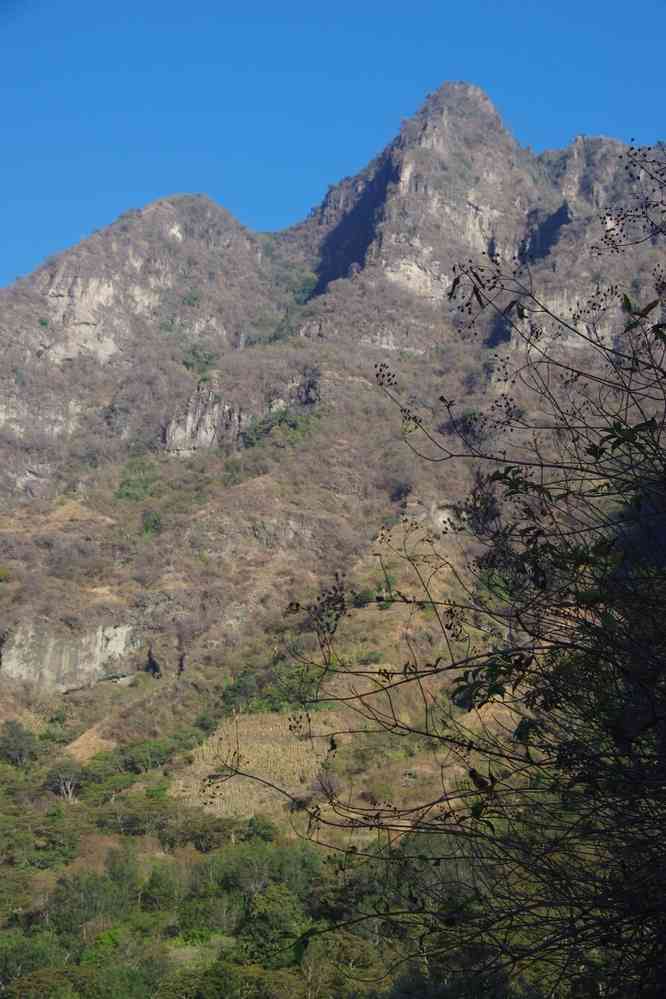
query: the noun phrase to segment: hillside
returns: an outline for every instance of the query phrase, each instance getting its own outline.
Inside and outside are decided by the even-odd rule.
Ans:
[[[219,996],[229,985],[228,953],[244,996],[388,997],[371,977],[392,967],[394,955],[378,930],[338,936],[334,945],[282,960],[280,946],[309,926],[330,925],[382,900],[386,887],[352,865],[325,869],[320,853],[295,841],[309,835],[308,808],[332,818],[342,786],[346,808],[368,816],[398,800],[416,811],[481,764],[471,751],[444,766],[428,735],[428,705],[463,710],[446,696],[450,676],[400,688],[391,704],[394,724],[370,725],[382,688],[362,688],[363,711],[329,697],[354,693],[380,673],[436,658],[443,640],[456,647],[455,618],[447,633],[432,599],[459,594],[462,553],[442,529],[448,510],[469,491],[471,469],[414,459],[396,408],[377,386],[376,367],[387,363],[399,379],[400,396],[443,443],[452,437],[449,398],[466,419],[503,401],[502,365],[516,349],[502,314],[471,331],[449,294],[457,262],[490,258],[529,272],[544,307],[566,317],[597,287],[617,280],[639,300],[654,266],[650,244],[599,257],[600,215],[630,196],[620,142],[579,136],[568,148],[536,155],[515,141],[484,92],[467,83],[444,83],[363,171],[334,185],[304,221],[281,233],[252,233],[205,195],[176,195],[133,210],[0,293],[0,334],[5,350],[0,393],[0,889],[0,994],[10,980],[28,981],[33,995]],[[332,622],[341,669],[312,717],[300,708],[317,683],[309,660],[319,651],[309,602],[342,573],[355,613]],[[385,592],[410,590],[400,549],[414,526],[431,531],[439,552],[430,600],[394,605]],[[351,853],[375,841],[371,818],[356,827],[333,822],[329,843]],[[473,734],[510,730],[510,711],[484,705],[467,724]],[[229,760],[264,780],[208,781]],[[96,972],[108,977],[110,993],[85,991]],[[498,580],[479,574],[486,601],[495,600]],[[225,984],[195,992],[219,967]],[[578,348],[563,335],[557,347],[565,356]],[[376,541],[391,526],[395,550]],[[517,385],[515,403],[527,406],[528,394]],[[446,817],[426,806],[433,828]]]
[[[616,141],[578,138],[567,150],[536,156],[517,145],[483,92],[468,84],[444,84],[365,171],[334,186],[304,222],[280,234],[252,234],[205,196],[178,195],[132,211],[0,293],[0,330],[7,354],[2,373],[1,450],[3,605],[5,632],[2,678],[64,690],[94,682],[110,672],[131,672],[144,662],[148,642],[159,643],[171,663],[183,640],[197,665],[222,667],[230,649],[266,628],[289,597],[362,554],[379,527],[409,495],[410,509],[428,517],[447,501],[432,469],[414,468],[373,382],[373,365],[388,357],[423,399],[444,392],[474,405],[492,391],[497,350],[511,349],[500,323],[488,330],[485,343],[463,336],[445,298],[456,260],[483,253],[531,260],[536,278],[562,309],[601,275],[590,251],[599,210],[621,198],[624,182]],[[637,253],[632,274],[640,282],[643,264]]]
[[[382,525],[405,513],[438,527],[443,510],[463,493],[466,481],[448,476],[443,489],[438,466],[412,460],[393,410],[375,386],[374,366],[387,360],[398,369],[404,393],[442,435],[447,434],[446,413],[431,402],[444,393],[472,413],[502,390],[495,377],[500,358],[513,348],[500,321],[472,338],[446,298],[456,261],[486,253],[527,261],[550,304],[565,312],[602,275],[590,248],[599,234],[598,213],[622,198],[626,185],[616,141],[578,138],[567,150],[536,156],[516,143],[482,90],[467,84],[444,84],[365,171],[334,186],[304,222],[282,233],[252,234],[204,195],[178,195],[131,212],[0,293],[0,328],[6,348],[2,390],[0,569],[3,631],[0,677],[8,696],[38,710],[56,693],[65,694],[75,736],[82,724],[97,725],[102,740],[156,735],[214,703],[223,714],[226,684],[270,686],[284,635],[283,609],[292,599],[307,600],[337,570],[379,588],[383,584],[372,543]],[[605,281],[630,266],[634,288],[647,268],[640,248],[629,261],[603,260]],[[164,682],[135,689],[152,657]],[[369,641],[383,643],[378,624]]]

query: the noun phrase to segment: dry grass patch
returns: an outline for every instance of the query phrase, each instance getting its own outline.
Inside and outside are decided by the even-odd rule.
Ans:
[[[98,723],[85,731],[75,740],[66,747],[66,752],[80,763],[86,763],[98,753],[112,750],[116,748],[117,744],[115,741],[104,737],[100,734],[101,723]]]
[[[81,836],[77,857],[65,867],[65,874],[70,875],[77,872],[92,871],[100,875],[104,872],[109,852],[114,849],[120,849],[122,845],[122,838],[116,835],[96,833],[88,833]]]
[[[118,593],[116,588],[106,585],[100,585],[82,589],[82,594],[96,602],[101,602],[105,604],[124,605],[125,601]]]
[[[193,751],[194,762],[172,782],[170,794],[192,805],[204,805],[207,811],[224,817],[247,818],[255,814],[264,814],[276,817],[283,816],[287,799],[270,785],[274,785],[297,797],[306,793],[320,769],[328,753],[331,733],[349,728],[349,719],[345,719],[341,712],[322,712],[313,715],[311,737],[299,738],[289,727],[289,716],[281,713],[242,715],[227,721],[204,743]],[[239,769],[257,776],[258,780],[236,776],[218,785],[212,802],[204,791],[203,782],[212,773],[218,772],[237,750],[241,753]]]
[[[64,502],[57,505],[53,511],[48,514],[48,522],[50,526],[60,526],[64,524],[71,523],[91,521],[108,526],[114,526],[116,521],[108,517],[92,511],[76,500],[69,499]]]

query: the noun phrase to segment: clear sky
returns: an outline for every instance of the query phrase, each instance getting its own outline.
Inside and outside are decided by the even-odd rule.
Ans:
[[[45,256],[74,243],[127,210],[174,192],[200,192],[212,196],[244,223],[258,230],[281,228],[304,217],[330,184],[358,170],[396,134],[401,119],[418,109],[426,94],[446,80],[465,80],[483,86],[520,142],[538,150],[566,145],[576,134],[603,134],[648,143],[664,137],[666,0],[645,0],[632,4],[610,0],[455,0],[337,0],[333,5],[310,0],[215,0],[111,0],[0,0],[0,187],[2,202],[0,285],[32,270]]]

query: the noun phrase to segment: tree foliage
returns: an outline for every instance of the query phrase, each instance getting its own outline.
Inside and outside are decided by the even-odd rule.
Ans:
[[[0,733],[0,759],[10,763],[15,766],[20,767],[24,766],[37,757],[39,750],[39,742],[33,733],[16,720],[10,720],[3,723]]]

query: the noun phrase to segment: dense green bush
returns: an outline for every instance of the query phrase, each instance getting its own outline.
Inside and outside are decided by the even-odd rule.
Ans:
[[[44,787],[60,797],[72,800],[76,797],[88,778],[87,772],[72,759],[65,759],[60,761],[49,770],[44,781]]]
[[[73,859],[78,851],[81,821],[77,822],[78,817],[58,806],[43,814],[16,804],[6,804],[0,814],[0,864],[6,864],[14,868],[40,870],[58,867]]]
[[[374,588],[364,587],[352,593],[352,604],[356,609],[366,607],[374,601],[376,592]]]
[[[280,445],[297,445],[313,430],[318,420],[317,413],[300,413],[286,407],[271,413],[264,417],[255,419],[241,432],[240,438],[242,446],[246,448],[252,448],[266,442],[270,439]]]
[[[382,653],[377,650],[370,650],[357,659],[360,665],[371,665],[381,663],[384,657]]]
[[[311,924],[298,900],[285,885],[273,883],[252,896],[245,917],[237,935],[237,955],[241,960],[259,964],[267,968],[280,968],[295,964],[297,960],[296,940],[310,928]]]
[[[278,830],[275,824],[269,819],[263,816],[252,816],[248,821],[246,830],[242,838],[251,840],[256,838],[265,842],[274,842],[278,837]]]
[[[107,803],[98,812],[96,821],[98,828],[106,832],[135,837],[147,835],[157,836],[168,845],[169,831],[175,820],[173,803],[150,799],[144,794],[127,794]]]
[[[255,966],[238,967],[222,961],[218,961],[206,970],[193,970],[181,971],[161,983],[155,999],[284,999],[305,999],[306,994],[303,982],[297,976],[286,971],[267,971]]]
[[[77,934],[83,925],[96,918],[103,916],[119,919],[126,915],[132,900],[124,886],[106,874],[99,874],[89,871],[85,871],[60,878],[49,899],[49,924],[58,933],[62,935]]]
[[[147,509],[142,512],[142,532],[144,536],[148,537],[159,534],[162,529],[162,521],[160,513],[151,509]]]
[[[178,909],[178,928],[183,939],[187,942],[206,942],[215,934],[222,932],[226,934],[235,932],[243,916],[244,906],[243,900],[239,896],[228,893],[222,894],[213,893],[203,896],[190,896],[180,902]]]
[[[15,766],[22,767],[34,760],[39,755],[39,743],[35,735],[23,726],[19,721],[10,720],[3,723],[0,733],[0,759],[10,763]]]
[[[121,773],[114,773],[103,779],[97,779],[84,785],[81,791],[80,798],[93,806],[102,805],[110,801],[120,792],[132,786],[137,778],[137,774]]]
[[[169,910],[175,908],[183,893],[183,885],[178,873],[171,864],[161,863],[153,866],[149,877],[142,887],[141,898],[141,905],[143,909],[150,911]]]
[[[183,353],[183,365],[200,378],[204,378],[211,369],[215,367],[218,357],[217,353],[206,349],[200,345],[195,343],[187,347]]]
[[[99,785],[111,781],[121,775],[141,775],[165,764],[174,754],[192,749],[206,737],[201,727],[183,728],[171,736],[134,742],[114,750],[97,754],[85,767],[86,780]],[[121,780],[121,786],[130,786]]]
[[[194,726],[198,728],[207,735],[213,732],[219,723],[207,710],[198,715],[194,722]]]
[[[38,969],[46,966],[64,963],[67,953],[54,931],[39,931],[28,935],[17,928],[0,932],[0,995],[4,994],[9,984],[21,975],[27,975]]]
[[[159,470],[155,464],[145,457],[140,456],[129,459],[123,469],[120,482],[114,497],[119,500],[128,500],[134,502],[140,502],[155,494],[159,477]]]

